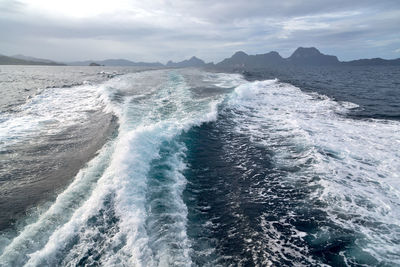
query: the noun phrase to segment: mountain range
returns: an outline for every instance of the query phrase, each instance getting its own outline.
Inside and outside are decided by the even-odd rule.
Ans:
[[[41,58],[37,58],[28,56],[20,55],[22,54],[17,54],[10,57],[26,61],[36,62],[40,63],[55,64],[61,64],[63,63],[58,63],[54,61],[46,59]]]
[[[298,66],[337,66],[341,65],[356,66],[372,66],[379,65],[390,66],[388,65],[400,66],[400,58],[389,60],[379,58],[367,59],[362,59],[344,62],[338,60],[336,56],[324,54],[314,47],[306,48],[300,47],[295,50],[291,56],[287,58],[283,58],[279,53],[274,51],[263,54],[249,55],[242,51],[235,52],[230,58],[227,58],[216,64],[212,63],[206,63],[202,60],[194,56],[190,59],[179,62],[168,61],[167,65],[157,62],[135,62],[124,59],[93,60],[64,63],[60,63],[50,60],[31,57],[20,55],[11,56],[11,57],[0,55],[0,65],[61,65],[84,66],[94,65],[113,66],[130,66],[153,67],[184,68],[182,67],[205,67],[214,69],[231,70],[246,70],[275,67]]]
[[[179,62],[176,63],[172,61],[168,61],[166,65],[166,67],[178,68],[187,67],[202,67],[207,64],[202,60],[194,56],[187,60],[186,60]]]
[[[57,62],[45,59],[41,59],[37,58],[24,56],[22,55],[8,56],[0,55],[0,65],[53,65],[51,66],[67,65],[62,63],[57,63]]]
[[[389,65],[400,66],[400,58],[391,60],[381,59],[382,58],[367,59],[363,59],[344,62],[338,60],[336,56],[322,54],[318,49],[312,47],[308,48],[298,47],[289,58],[282,58],[278,53],[274,51],[265,54],[249,55],[241,51],[237,52],[232,56],[214,65],[217,69],[234,70],[248,70],[260,68],[282,67],[299,66],[343,66],[347,65],[352,66],[362,66],[383,65],[387,66]]]
[[[104,66],[133,66],[152,67],[161,67],[165,66],[161,63],[157,62],[150,62],[152,63],[144,62],[134,62],[129,60],[123,59],[108,59],[104,60],[90,60],[84,61],[68,62],[67,65],[76,66],[88,66],[92,63],[93,63]]]

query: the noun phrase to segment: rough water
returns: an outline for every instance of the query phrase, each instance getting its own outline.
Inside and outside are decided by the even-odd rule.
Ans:
[[[400,266],[400,121],[350,116],[354,110],[363,108],[353,102],[337,101],[325,95],[307,91],[276,79],[249,81],[238,74],[214,73],[193,69],[167,70],[127,70],[100,80],[95,79],[75,85],[44,88],[10,108],[3,108],[0,118],[0,205],[6,210],[14,210],[14,201],[8,200],[20,192],[33,196],[17,198],[24,213],[2,213],[3,221],[0,239],[0,266],[378,266]],[[28,203],[36,194],[38,198],[34,205]],[[94,69],[81,69],[85,73]],[[46,188],[46,195],[40,189]]]

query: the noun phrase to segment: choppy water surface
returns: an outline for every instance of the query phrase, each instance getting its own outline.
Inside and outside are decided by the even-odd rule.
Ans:
[[[1,205],[12,211],[13,205],[7,198],[22,188],[31,188],[35,192],[49,183],[57,184],[57,169],[46,173],[42,168],[67,164],[79,166],[73,179],[66,179],[54,198],[46,197],[25,215],[17,217],[16,224],[3,226],[0,243],[0,265],[9,266],[249,266],[308,266],[312,265],[355,266],[400,266],[400,121],[349,116],[359,106],[353,102],[339,101],[314,92],[305,92],[293,85],[276,80],[248,81],[238,74],[210,73],[198,70],[154,70],[120,74],[107,80],[66,87],[48,88],[11,110],[5,109],[0,116],[0,137],[2,168],[0,175]],[[68,168],[61,168],[65,176],[72,175]],[[26,166],[22,174],[17,166]],[[89,159],[83,166],[78,164]],[[29,171],[29,166],[37,166]]]

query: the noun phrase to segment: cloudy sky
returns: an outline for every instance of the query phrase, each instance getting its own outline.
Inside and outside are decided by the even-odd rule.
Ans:
[[[377,57],[392,58],[400,58],[400,0],[394,0],[218,0],[115,0],[109,1],[93,0],[0,0],[0,54],[8,55],[21,54],[63,61],[114,58],[125,58],[136,61],[160,61],[164,63],[170,59],[177,61],[195,55],[207,61],[218,61],[231,55],[234,51],[242,50],[249,54],[265,53],[274,50],[286,58],[299,46],[307,47],[314,46],[324,53],[336,55],[342,60]]]

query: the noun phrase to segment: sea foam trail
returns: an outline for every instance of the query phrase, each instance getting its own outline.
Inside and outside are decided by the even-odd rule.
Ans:
[[[43,89],[41,93],[36,95],[21,106],[19,108],[20,112],[4,113],[0,114],[0,151],[6,149],[7,146],[11,146],[24,141],[29,141],[30,137],[40,134],[45,135],[52,135],[77,124],[85,122],[88,118],[90,113],[102,108],[102,103],[96,94],[97,89],[94,85],[86,84],[81,86],[60,88],[51,88]]]
[[[86,167],[79,172],[67,190],[60,194],[53,205],[49,209],[39,216],[36,222],[28,225],[14,238],[8,242],[9,244],[5,247],[0,256],[0,266],[21,266],[29,257],[28,255],[44,246],[51,235],[59,226],[65,223],[70,219],[76,208],[80,206],[85,200],[103,173],[108,164],[113,147],[112,143],[108,143],[101,149],[96,157],[88,163]]]
[[[334,265],[399,265],[400,215],[400,142],[398,134],[400,126],[399,122],[379,120],[356,120],[345,115],[356,106],[352,103],[336,102],[322,95],[306,93],[291,85],[274,80],[247,82],[238,75],[207,73],[190,70],[175,71],[161,70],[123,75],[97,86],[79,87],[83,94],[70,103],[77,114],[77,122],[81,110],[91,107],[115,114],[119,120],[119,131],[79,173],[67,189],[59,195],[55,202],[33,222],[20,231],[16,237],[7,241],[0,255],[0,266],[62,266],[85,265],[120,266],[171,266],[248,264],[271,265],[275,264],[320,265],[326,263]],[[46,109],[58,114],[56,101]],[[187,165],[189,154],[197,168]],[[19,143],[24,138],[23,122],[21,127]],[[193,180],[188,183],[186,174],[191,174]],[[182,196],[187,189],[187,200]],[[48,100],[57,99],[49,94]]]
[[[320,203],[321,208],[342,233],[348,232],[347,236],[335,240],[336,230],[328,225],[318,229],[305,239],[309,240],[311,247],[322,250],[331,242],[336,242],[339,250],[337,258],[342,258],[341,262],[347,264],[365,264],[370,265],[381,264],[396,265],[400,264],[400,252],[398,244],[400,237],[400,140],[399,136],[400,124],[396,121],[374,120],[357,120],[346,117],[346,113],[357,105],[344,102],[336,102],[322,95],[304,93],[299,88],[273,80],[245,84],[236,88],[230,102],[236,111],[236,131],[250,136],[251,140],[274,151],[273,160],[278,168],[285,171],[284,181],[294,182],[308,177],[310,185],[317,181],[321,188],[311,194],[309,203]],[[353,240],[340,248],[340,242],[344,240]],[[353,233],[353,237],[348,236]]]
[[[190,242],[186,235],[186,209],[181,196],[186,181],[183,175],[185,146],[174,139],[182,132],[194,126],[217,119],[217,106],[222,100],[221,94],[194,99],[181,74],[167,71],[152,71],[121,76],[113,79],[97,88],[98,96],[106,106],[105,110],[118,115],[120,124],[118,136],[104,148],[78,176],[75,180],[58,198],[48,211],[39,216],[37,222],[27,226],[5,249],[0,258],[1,264],[10,265],[43,266],[98,264],[105,266],[116,265],[151,266],[176,264],[191,265],[190,252]],[[32,248],[28,245],[39,240]]]

